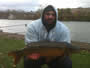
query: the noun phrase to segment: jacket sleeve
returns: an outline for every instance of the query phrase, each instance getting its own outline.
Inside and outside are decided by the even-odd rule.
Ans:
[[[62,32],[60,37],[60,41],[64,42],[71,43],[70,31],[68,30],[66,30]]]
[[[27,27],[25,37],[25,45],[26,45],[32,42],[37,42],[38,41],[38,37],[36,32],[35,29],[32,24],[29,24]]]

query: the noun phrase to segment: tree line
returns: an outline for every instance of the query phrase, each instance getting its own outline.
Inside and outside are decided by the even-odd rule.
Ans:
[[[37,11],[35,12],[32,11],[28,12],[21,10],[7,10],[5,11],[0,11],[0,19],[14,19],[12,20],[20,19],[29,20],[30,19],[31,20],[36,19],[40,17],[40,12]]]
[[[66,21],[90,21],[90,8],[71,8],[73,9],[68,8],[66,9],[58,9],[59,20]]]
[[[66,8],[62,9],[58,8],[58,19],[62,21],[90,21],[90,8]],[[18,10],[12,10],[0,11],[0,19],[15,19],[13,20],[18,19],[30,20],[34,20],[40,18],[41,14],[41,13],[43,9],[39,9],[36,11],[30,11],[28,12],[21,10],[16,11]]]

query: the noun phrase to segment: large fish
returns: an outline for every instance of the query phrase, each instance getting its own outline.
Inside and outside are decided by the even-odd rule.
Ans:
[[[28,43],[27,47],[23,48],[19,50],[12,51],[8,53],[9,56],[13,56],[14,58],[14,67],[16,67],[16,64],[20,61],[21,57],[29,55],[33,53],[39,53],[41,57],[42,55],[44,57],[48,60],[46,61],[52,60],[49,58],[60,56],[64,56],[68,55],[68,57],[71,53],[72,55],[72,52],[78,52],[82,49],[82,50],[85,49],[84,50],[88,48],[82,48],[81,49],[78,45],[78,47],[76,46],[72,46],[71,44],[64,42],[33,42],[29,44]]]

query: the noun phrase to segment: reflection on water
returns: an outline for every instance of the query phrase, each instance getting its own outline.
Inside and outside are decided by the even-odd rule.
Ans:
[[[88,42],[90,43],[90,22],[78,22],[78,21],[69,21],[69,22],[62,22],[69,27],[70,31],[71,31],[71,39],[75,41]],[[25,34],[26,27],[25,24],[27,24],[31,22],[31,20],[0,20],[0,29],[2,29],[4,32],[19,33],[19,34]],[[1,28],[2,27],[2,28]]]
[[[31,20],[0,20],[0,29],[2,29],[4,33],[5,32],[15,33],[24,34],[25,33],[26,25],[27,24],[31,22]]]
[[[64,22],[64,24],[66,24],[69,28],[71,32],[71,36],[72,40],[84,42],[89,42],[90,44],[90,22],[77,22],[79,21],[74,22],[70,21],[72,22]]]

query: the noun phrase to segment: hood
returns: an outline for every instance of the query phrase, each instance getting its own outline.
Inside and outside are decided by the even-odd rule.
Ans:
[[[47,5],[49,6],[45,7],[42,13],[42,16],[41,17],[43,25],[44,25],[48,32],[55,27],[58,17],[58,13],[56,9],[51,5]],[[49,11],[54,11],[56,16],[55,20],[53,24],[48,24],[44,19],[44,13]]]

